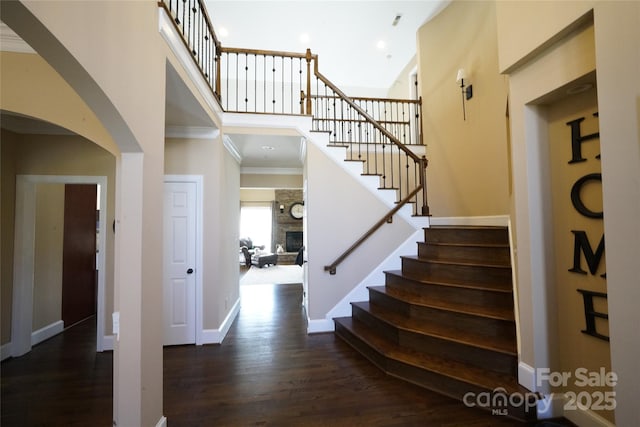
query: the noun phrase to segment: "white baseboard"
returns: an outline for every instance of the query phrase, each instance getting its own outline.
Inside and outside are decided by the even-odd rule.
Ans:
[[[103,351],[113,351],[114,349],[114,335],[105,335],[103,338]]]
[[[44,327],[32,332],[31,337],[31,345],[33,346],[38,344],[64,331],[64,323],[61,319],[48,325]]]
[[[451,225],[487,226],[509,226],[509,215],[496,215],[494,216],[485,216],[463,217],[430,217],[430,225],[434,226]]]
[[[329,332],[333,332],[335,328],[333,320],[329,318],[330,319],[308,319],[307,330],[308,334]]]
[[[578,410],[564,411],[563,416],[570,421],[578,426],[583,427],[614,427],[616,425],[605,419],[593,411],[589,410],[584,410],[576,409]]]
[[[0,346],[0,361],[3,361],[8,358],[11,357],[11,341]]]
[[[238,299],[218,329],[204,329],[202,332],[202,344],[218,344],[222,342],[228,332],[228,331],[239,312],[240,308],[240,299]]]
[[[164,416],[163,415],[156,425],[156,427],[167,427],[167,418]]]
[[[537,391],[536,384],[535,369],[524,362],[520,361],[518,364],[518,383],[525,388],[530,391]]]

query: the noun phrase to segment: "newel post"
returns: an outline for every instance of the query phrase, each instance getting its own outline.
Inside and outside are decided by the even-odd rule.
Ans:
[[[221,97],[221,76],[220,72],[221,68],[221,50],[222,48],[220,43],[216,41],[215,44],[215,50],[216,60],[215,58],[216,66],[215,91],[219,101],[222,102]]]
[[[427,157],[423,155],[420,160],[419,175],[420,182],[422,186],[422,193],[423,197],[422,204],[422,215],[429,216],[430,212],[428,204],[427,193],[426,170],[428,163]]]
[[[306,109],[305,113],[308,115],[312,115],[311,107],[312,109],[311,102],[311,63],[312,57],[311,50],[307,48],[306,52],[307,72],[307,85],[306,92],[307,90],[306,103]]]

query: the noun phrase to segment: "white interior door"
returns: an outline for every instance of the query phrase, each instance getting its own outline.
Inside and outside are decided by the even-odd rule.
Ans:
[[[195,269],[196,263],[196,184],[192,182],[165,182],[164,187],[164,297],[164,345],[192,344],[196,342],[196,273]]]

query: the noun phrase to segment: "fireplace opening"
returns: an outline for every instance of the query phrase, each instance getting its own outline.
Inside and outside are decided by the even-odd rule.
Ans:
[[[298,252],[302,246],[303,238],[303,231],[287,231],[285,237],[285,248],[286,252]]]

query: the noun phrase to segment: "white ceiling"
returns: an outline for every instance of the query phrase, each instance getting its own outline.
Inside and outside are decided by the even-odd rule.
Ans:
[[[291,1],[251,0],[205,0],[206,6],[216,32],[223,46],[296,52],[305,52],[307,47],[319,56],[320,72],[340,87],[360,87],[386,90],[391,87],[400,73],[416,53],[416,33],[420,26],[434,16],[448,4],[450,0],[416,0],[412,1],[390,0],[303,0]],[[308,34],[309,42],[300,42],[301,34]],[[402,15],[396,26],[391,25],[397,15]],[[379,40],[386,44],[383,50],[377,47]],[[228,30],[228,36],[222,37],[222,28]]]

